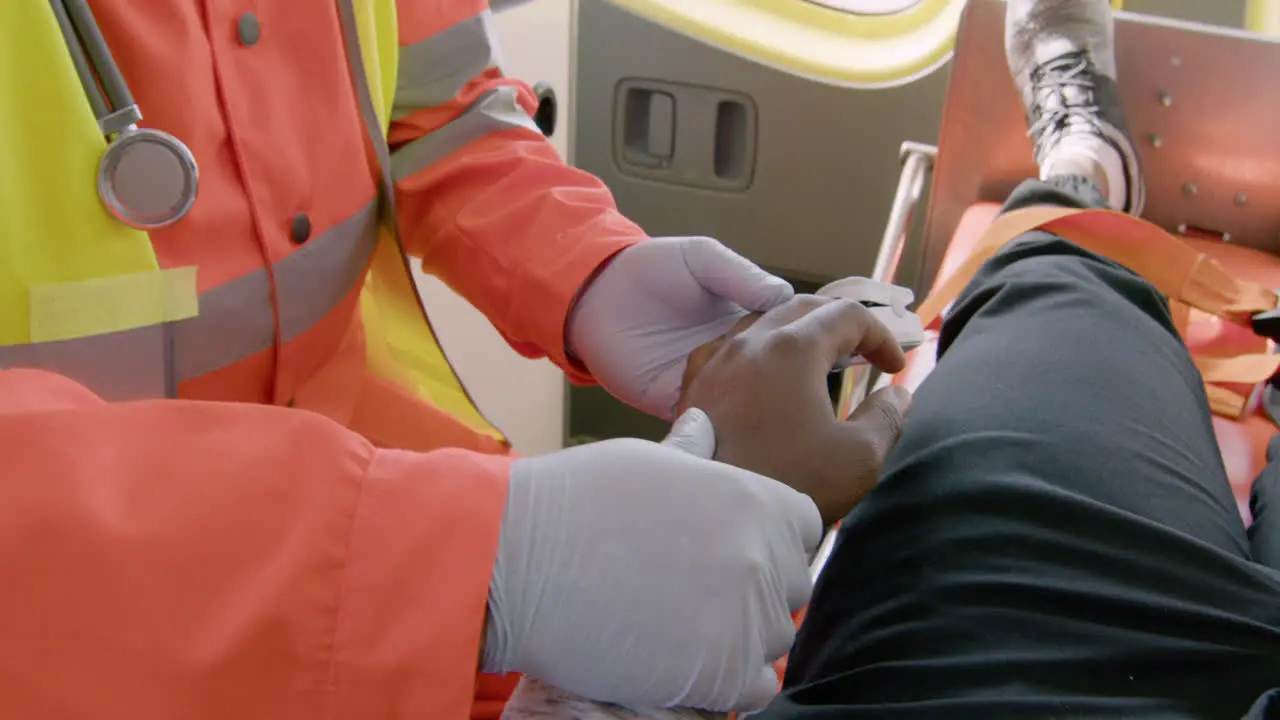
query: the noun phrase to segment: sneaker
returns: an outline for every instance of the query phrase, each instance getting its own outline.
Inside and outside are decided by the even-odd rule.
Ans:
[[[1011,74],[1026,110],[1037,161],[1043,178],[1064,174],[1083,175],[1096,182],[1112,208],[1139,216],[1145,200],[1145,185],[1141,175],[1137,155],[1119,99],[1114,50],[1114,21],[1109,0],[1008,0],[1006,24],[1006,51]]]

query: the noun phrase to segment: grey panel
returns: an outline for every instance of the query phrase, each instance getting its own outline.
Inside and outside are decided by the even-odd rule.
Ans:
[[[1215,25],[1238,28],[1242,27],[1245,15],[1245,0],[1125,0],[1124,9],[1131,12],[1141,13]]]
[[[668,30],[600,0],[580,0],[578,17],[573,156],[575,164],[601,177],[614,192],[623,211],[653,234],[703,234],[715,236],[754,260],[786,276],[819,282],[870,271],[892,198],[898,168],[898,146],[905,140],[934,141],[946,74],[944,69],[897,89],[857,90],[818,83],[751,62]],[[625,161],[627,88],[645,88],[672,96],[676,119],[673,155],[663,176],[661,157]],[[722,127],[722,157],[736,156],[720,166],[734,180],[717,183],[706,180],[708,171],[714,179],[715,134],[707,134],[718,125]],[[704,163],[692,181],[675,170],[687,142],[702,144],[691,159]],[[743,110],[731,110],[717,122],[712,98],[740,98]],[[726,150],[725,137],[750,138],[755,144]],[[701,128],[685,128],[689,122],[701,122]],[[683,106],[696,103],[686,116]]]

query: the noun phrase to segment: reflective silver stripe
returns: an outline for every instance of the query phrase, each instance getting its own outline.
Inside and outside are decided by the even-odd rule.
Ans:
[[[371,202],[273,266],[277,285],[280,330],[283,341],[291,340],[323,319],[362,278],[377,243],[376,203]],[[178,381],[184,381],[223,368],[275,345],[275,328],[271,305],[271,287],[265,270],[260,270],[201,293],[199,316],[174,325]]]
[[[395,179],[400,180],[438,161],[490,133],[509,129],[524,128],[541,137],[541,133],[531,117],[518,102],[517,88],[508,86],[495,89],[483,95],[463,113],[451,122],[435,131],[409,143],[392,153],[392,172]]]
[[[118,401],[165,397],[168,393],[168,338],[165,326],[151,326],[132,330],[76,339],[22,345],[0,346],[0,369],[15,368],[38,368],[64,375],[81,383],[109,401]]]
[[[466,84],[487,69],[501,66],[501,58],[491,11],[485,10],[479,14],[423,40],[400,48],[397,76],[397,84],[392,116],[398,118],[420,109],[437,106],[452,100]]]
[[[110,401],[173,396],[173,384],[217,370],[272,347],[276,341],[270,282],[265,268],[201,293],[198,316],[186,321],[62,341],[0,347],[0,368],[27,367],[47,369],[75,379]],[[371,202],[275,265],[281,337],[287,342],[318,324],[358,285],[366,271],[377,243],[376,202]]]

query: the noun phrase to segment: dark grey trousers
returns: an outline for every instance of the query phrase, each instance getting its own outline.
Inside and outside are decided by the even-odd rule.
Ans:
[[[1238,514],[1219,454],[1201,381],[1171,322],[1165,299],[1135,274],[1051,234],[1036,231],[1018,239],[985,265],[955,305],[943,326],[938,365],[916,394],[901,440],[891,455],[879,486],[848,516],[793,651],[782,697],[760,716],[769,720],[847,718],[1214,718],[1265,717],[1271,689],[1280,685],[1280,512],[1271,508],[1280,469],[1273,463],[1254,487],[1255,528],[1247,532]],[[1082,178],[1027,183],[1012,195],[1006,209],[1035,205],[1102,206],[1099,191]]]

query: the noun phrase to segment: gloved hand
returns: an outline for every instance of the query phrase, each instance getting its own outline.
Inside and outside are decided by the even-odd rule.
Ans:
[[[621,400],[660,419],[672,418],[687,358],[694,349],[721,336],[747,312],[764,312],[791,298],[794,293],[788,282],[769,274],[712,238],[702,237],[654,238],[621,251],[588,286],[571,313],[566,330],[569,353],[581,360],[604,388]]]
[[[776,694],[778,679],[769,662],[787,653],[795,634],[791,613],[806,604],[812,589],[807,567],[824,530],[816,506],[807,497],[767,478],[707,459],[714,453],[715,433],[706,414],[693,410],[681,418],[664,444],[628,439],[604,441],[514,462],[490,593],[483,668],[488,672],[521,672],[580,696],[633,708],[690,707],[718,710],[758,710]]]

